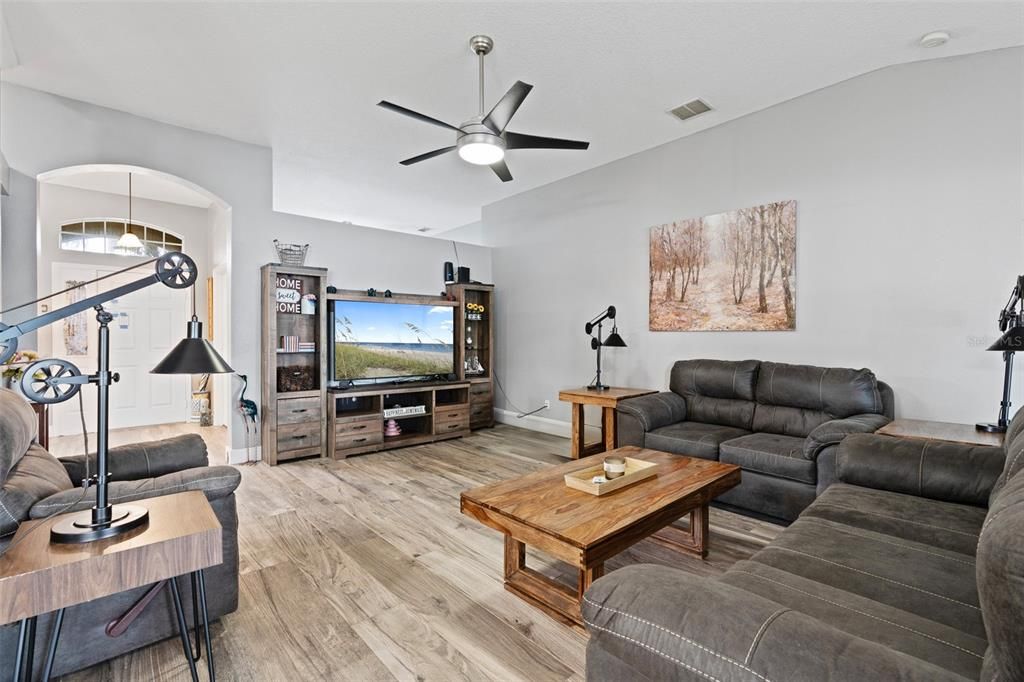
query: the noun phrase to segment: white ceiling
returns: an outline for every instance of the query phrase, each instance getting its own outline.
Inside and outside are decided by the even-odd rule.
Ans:
[[[898,63],[1024,44],[1024,5],[1020,2],[887,2],[465,3],[147,2],[25,3],[4,1],[3,11],[19,64],[2,72],[5,80],[188,127],[274,148],[274,203],[276,210],[405,231],[428,225],[435,232],[478,220],[481,206],[875,69]],[[487,168],[467,166],[453,154],[406,168],[398,160],[454,143],[448,132],[375,107],[384,98],[458,125],[476,110],[476,64],[466,42],[475,32],[493,35],[497,46],[487,62],[488,107],[518,78],[536,86],[510,127],[519,132],[591,140],[589,152],[516,150],[507,155],[515,181],[503,185]],[[716,110],[684,124],[664,112],[697,97],[707,100]],[[921,35],[940,28],[954,35],[948,45],[927,51],[916,44]]]
[[[212,202],[210,198],[194,190],[158,176],[141,173],[132,173],[132,197],[141,198],[208,209]],[[46,183],[125,196],[125,206],[127,210],[128,182],[128,173],[88,170],[80,173],[64,174],[44,179]]]

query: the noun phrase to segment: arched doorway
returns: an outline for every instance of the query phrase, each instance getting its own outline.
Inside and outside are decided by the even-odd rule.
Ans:
[[[193,407],[193,393],[199,393],[201,377],[152,376],[149,371],[182,336],[193,304],[209,338],[226,359],[230,353],[227,303],[230,293],[230,207],[220,198],[188,180],[149,168],[115,164],[89,164],[53,170],[37,175],[37,290],[42,294],[72,287],[76,281],[85,281],[141,263],[165,251],[182,250],[198,263],[200,276],[194,292],[152,286],[108,304],[116,319],[112,327],[112,363],[123,378],[111,396],[111,430],[157,426],[160,434],[173,434],[173,426],[199,418]],[[36,342],[43,354],[67,358],[86,371],[96,362],[90,345],[95,342],[95,316],[86,313],[40,331]],[[231,427],[231,377],[211,377],[207,389],[214,423]],[[53,406],[50,431],[54,437],[81,433],[77,400]],[[92,286],[99,292],[143,276],[149,272],[141,267]],[[47,303],[57,308],[76,297],[95,293],[82,287]],[[118,247],[119,237],[129,232],[135,234],[142,246],[130,251]],[[93,392],[85,391],[87,424],[91,424]]]

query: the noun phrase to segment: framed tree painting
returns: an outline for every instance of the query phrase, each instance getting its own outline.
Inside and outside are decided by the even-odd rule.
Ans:
[[[650,228],[649,325],[650,331],[791,331],[796,329],[796,201],[780,201],[698,218],[689,218]]]

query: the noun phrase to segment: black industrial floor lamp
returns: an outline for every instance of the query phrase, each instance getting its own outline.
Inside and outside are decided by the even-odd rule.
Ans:
[[[98,391],[97,427],[97,470],[94,479],[83,483],[96,486],[96,502],[92,509],[69,517],[54,525],[51,531],[51,543],[86,543],[122,534],[148,524],[148,511],[143,504],[111,505],[108,498],[109,387],[120,380],[119,374],[110,370],[109,324],[114,317],[102,304],[160,282],[174,290],[194,287],[198,275],[195,262],[184,253],[170,252],[156,258],[75,286],[75,289],[155,263],[155,273],[11,326],[0,323],[0,365],[17,351],[19,337],[92,308],[99,326],[97,372],[84,377],[75,365],[63,359],[46,359],[35,362],[24,369],[21,386],[25,396],[36,403],[51,404],[63,402],[75,396],[83,384],[96,384]],[[234,371],[202,336],[202,326],[195,314],[195,292],[193,288],[193,315],[188,324],[187,335],[152,372],[164,374],[226,373]],[[66,293],[70,288],[1,312],[8,313]]]
[[[1004,334],[986,350],[999,351],[1003,353],[1004,365],[1004,373],[1002,397],[997,421],[993,423],[980,423],[975,426],[980,431],[1001,433],[1006,431],[1009,424],[1014,353],[1024,349],[1024,326],[1020,326],[1024,318],[1024,275],[1019,275],[1009,300],[999,315],[999,329]]]

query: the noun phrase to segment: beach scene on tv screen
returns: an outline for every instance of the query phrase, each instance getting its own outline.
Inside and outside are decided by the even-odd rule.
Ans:
[[[334,310],[335,380],[350,380],[447,374],[454,371],[453,350],[454,321],[452,307],[409,304],[337,301]]]

